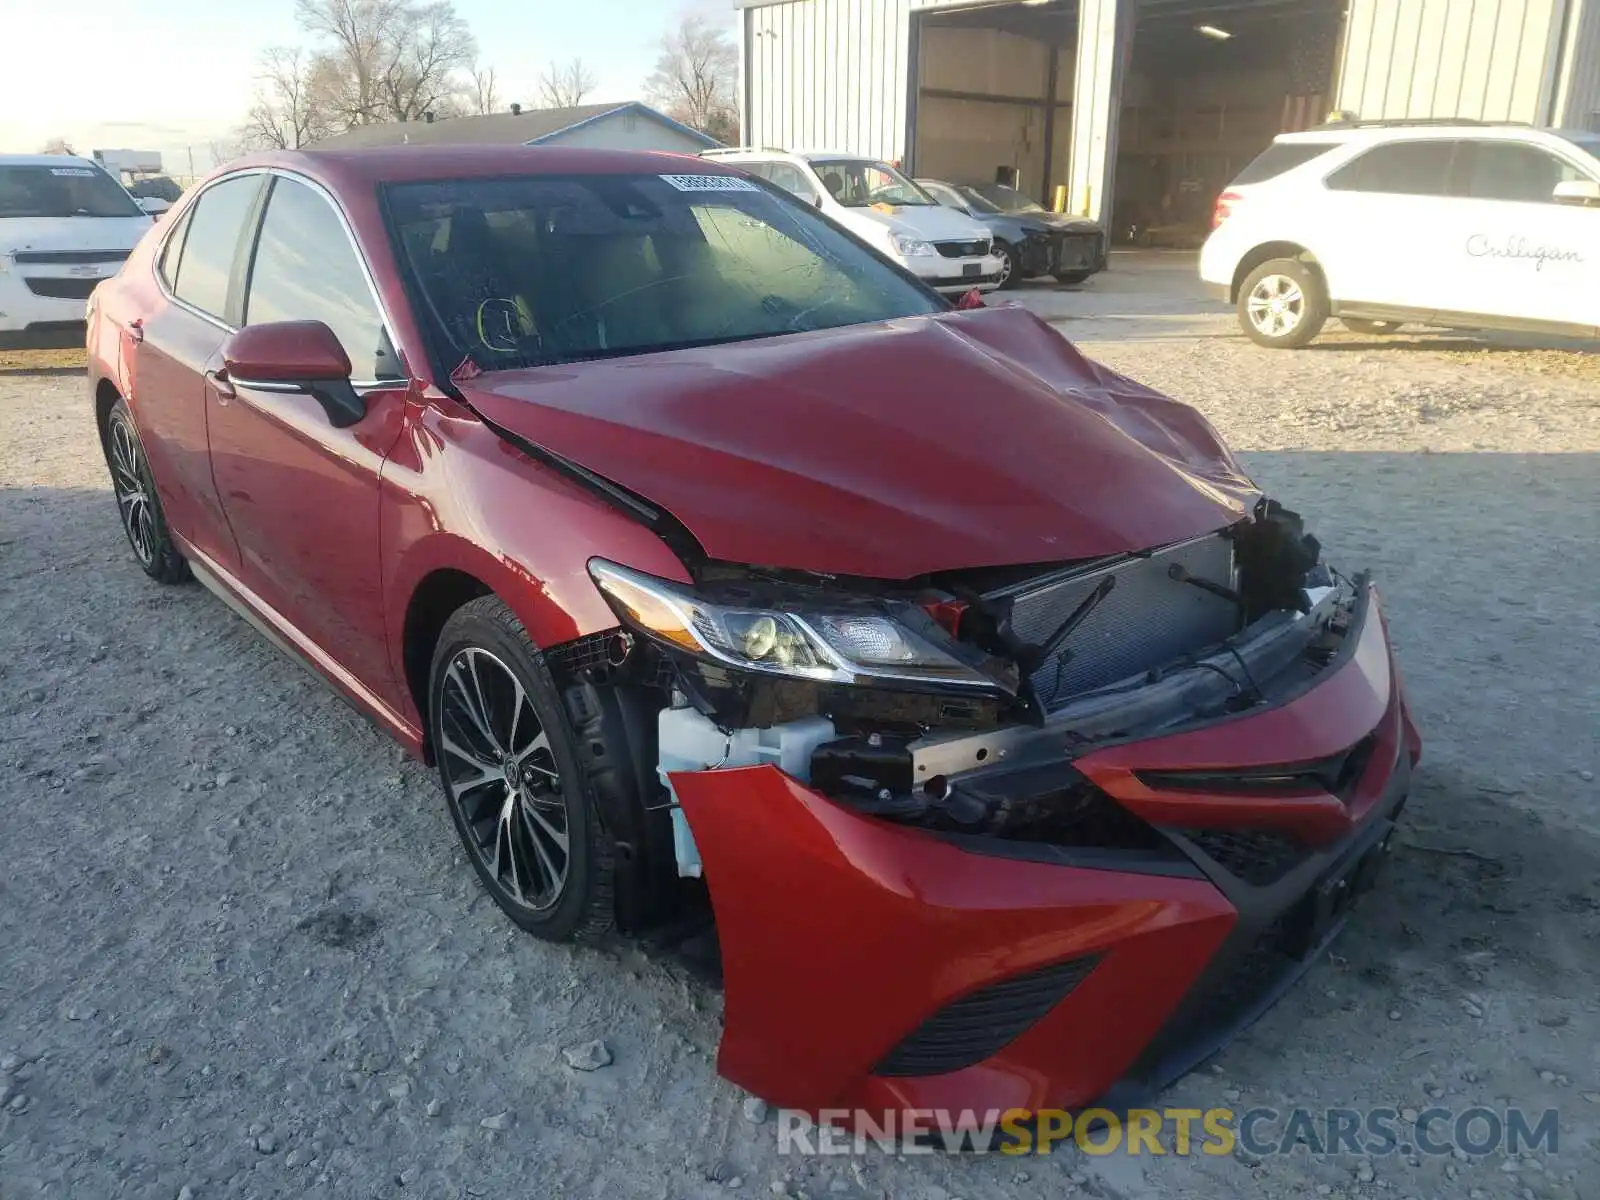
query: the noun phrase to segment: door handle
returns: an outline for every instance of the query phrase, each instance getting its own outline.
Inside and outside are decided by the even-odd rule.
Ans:
[[[143,318],[134,318],[128,324],[127,331],[130,341],[135,344],[141,344],[144,339],[144,323]]]
[[[224,369],[207,370],[204,376],[206,381],[215,393],[220,403],[226,404],[237,396],[233,385],[228,379]]]

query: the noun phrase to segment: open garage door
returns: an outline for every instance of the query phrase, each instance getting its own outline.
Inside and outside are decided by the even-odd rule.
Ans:
[[[1208,233],[1215,196],[1280,133],[1308,128],[1328,118],[1344,3],[1340,0],[1143,0],[1123,97],[1113,203],[1114,240],[1157,246],[1197,247]]]
[[[1020,190],[1047,206],[1107,216],[1115,239],[1150,244],[1197,245],[1206,230],[1214,196],[1279,132],[1305,128],[1326,118],[1344,6],[1342,0],[1141,0],[1115,75],[1120,84],[1120,119],[1110,124],[1115,181],[1111,205],[1082,187],[1058,197],[1069,181],[1080,18],[1079,0],[1022,1],[923,10],[912,18],[909,159],[915,174],[957,183],[988,183],[1009,176]]]

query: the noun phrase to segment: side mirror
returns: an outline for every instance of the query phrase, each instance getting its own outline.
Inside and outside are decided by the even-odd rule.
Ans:
[[[824,201],[821,193],[813,193],[808,198],[812,206],[820,210],[823,206]]]
[[[1600,205],[1600,181],[1585,179],[1584,180],[1566,181],[1557,184],[1553,193],[1554,200],[1558,203],[1585,205]]]
[[[962,311],[984,308],[986,307],[983,295],[979,290],[974,288],[962,294],[956,305],[957,310]]]
[[[139,197],[136,201],[139,207],[145,212],[153,217],[161,215],[170,209],[171,205],[169,201],[156,197]]]
[[[318,398],[332,426],[344,429],[365,417],[366,405],[349,382],[352,369],[346,352],[330,328],[321,321],[287,321],[242,327],[227,338],[221,349],[228,386],[270,392],[303,392]]]

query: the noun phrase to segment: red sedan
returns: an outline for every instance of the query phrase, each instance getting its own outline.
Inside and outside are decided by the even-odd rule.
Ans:
[[[512,921],[544,939],[582,939],[712,917],[727,999],[720,1071],[767,1100],[803,1108],[1069,1108],[1163,1085],[1260,1012],[1333,936],[1387,848],[1419,751],[1371,582],[1330,569],[1297,516],[1259,493],[1199,413],[1095,364],[1022,309],[956,309],[806,205],[715,162],[649,154],[518,148],[272,154],[230,166],[187,194],[89,304],[90,387],[119,510],[135,557],[157,582],[202,581],[439,772],[448,809],[481,882]]]

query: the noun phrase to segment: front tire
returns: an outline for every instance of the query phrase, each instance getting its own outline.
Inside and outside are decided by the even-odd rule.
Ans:
[[[429,730],[449,812],[475,871],[497,905],[522,929],[549,941],[593,941],[610,930],[614,922],[614,849],[578,768],[578,750],[550,673],[515,616],[498,597],[487,596],[466,604],[447,620],[434,653],[429,686]]]
[[[1003,260],[998,286],[998,290],[1010,290],[1015,288],[1022,282],[1022,273],[1019,256],[1014,248],[1006,242],[997,240],[994,245],[1001,255]]]
[[[1305,346],[1318,335],[1328,319],[1329,303],[1326,289],[1318,272],[1304,263],[1291,259],[1274,259],[1261,264],[1249,274],[1239,289],[1237,311],[1242,330],[1257,344],[1271,348],[1297,348]]]
[[[175,546],[131,412],[124,400],[119,397],[109,414],[103,437],[103,448],[124,532],[142,569],[157,582],[170,585],[185,582],[191,577],[188,565]]]
[[[1091,277],[1094,272],[1081,270],[1060,273],[1054,276],[1058,283],[1064,285],[1076,285],[1084,282]]]

